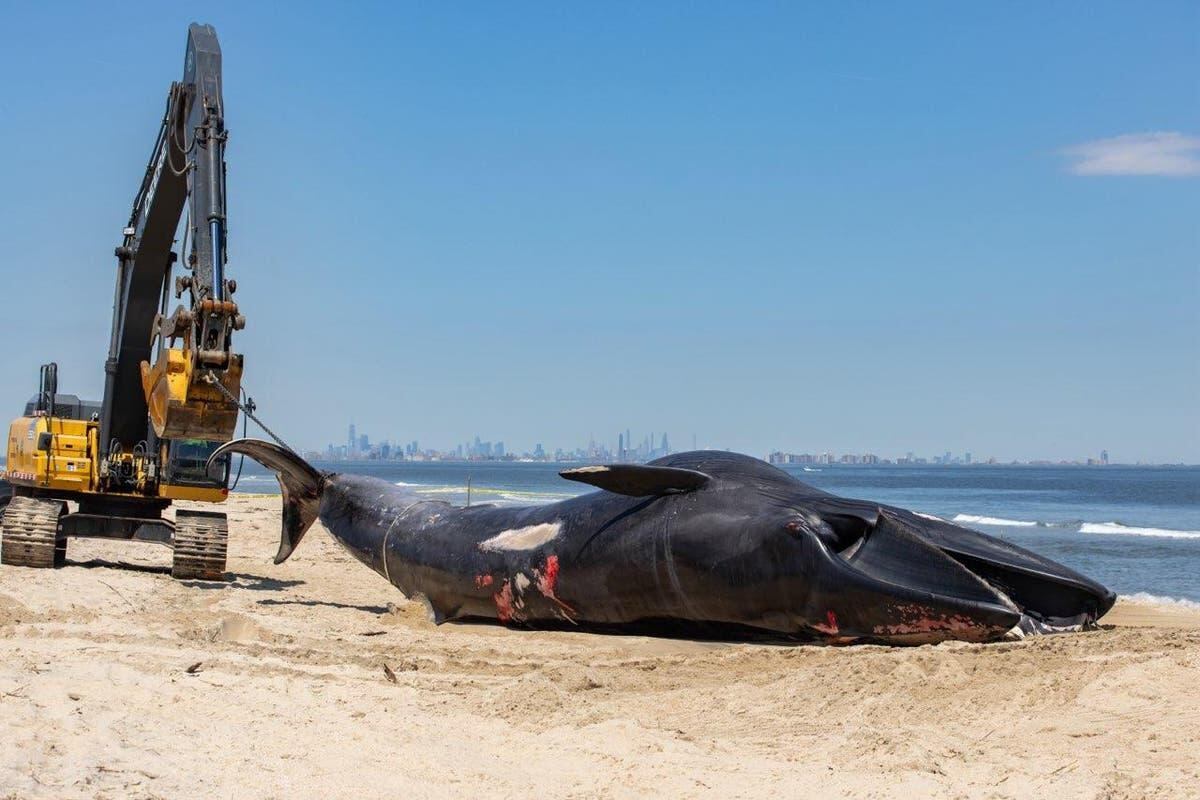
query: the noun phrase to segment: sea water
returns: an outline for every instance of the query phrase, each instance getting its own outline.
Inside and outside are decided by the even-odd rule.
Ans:
[[[797,479],[838,495],[872,500],[932,515],[1011,541],[1063,563],[1101,582],[1118,593],[1145,602],[1180,603],[1200,608],[1200,467],[1071,467],[995,466],[950,467],[829,465],[818,467],[786,467]],[[373,462],[316,464],[322,469],[372,475],[436,499],[465,504],[470,480],[471,502],[513,505],[552,502],[592,490],[586,486],[561,479],[556,473],[569,464],[506,462]],[[247,459],[237,492],[278,492],[274,477]]]

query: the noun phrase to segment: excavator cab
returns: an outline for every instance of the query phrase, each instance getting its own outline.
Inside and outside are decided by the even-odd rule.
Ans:
[[[222,442],[197,439],[170,440],[166,443],[162,477],[163,483],[173,486],[186,486],[206,488],[224,489],[228,483],[230,460],[229,454],[225,454],[214,460],[211,471],[208,467],[208,459]]]

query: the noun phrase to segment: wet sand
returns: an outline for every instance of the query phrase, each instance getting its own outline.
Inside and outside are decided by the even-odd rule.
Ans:
[[[1121,601],[1097,632],[987,645],[952,643],[914,648],[790,646],[704,642],[563,632],[523,632],[490,625],[431,625],[422,609],[345,554],[318,525],[284,566],[270,564],[278,539],[278,497],[239,497],[231,501],[230,584],[179,583],[167,575],[170,553],[162,546],[73,540],[63,570],[0,569],[0,797],[324,797],[597,796],[1026,797],[1115,798],[1200,796],[1200,612]]]

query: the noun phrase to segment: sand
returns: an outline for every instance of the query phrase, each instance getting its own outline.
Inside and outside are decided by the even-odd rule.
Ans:
[[[66,567],[52,572],[0,566],[0,797],[461,797],[683,797],[1002,797],[1111,798],[1200,796],[1200,613],[1121,601],[1098,632],[986,645],[954,643],[912,648],[790,646],[703,642],[576,633],[530,633],[489,625],[431,625],[420,607],[348,557],[318,525],[285,566],[270,564],[277,543],[278,497],[239,497],[231,501],[230,584],[179,583],[166,574],[170,551],[152,544],[72,540]]]

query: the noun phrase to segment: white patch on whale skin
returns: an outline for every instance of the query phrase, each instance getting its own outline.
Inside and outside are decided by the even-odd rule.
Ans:
[[[610,471],[610,467],[603,465],[594,465],[575,468],[566,471],[570,474],[576,474],[597,473]]]
[[[530,550],[554,539],[560,533],[562,525],[560,522],[533,525],[504,531],[478,544],[481,550],[497,551]]]

